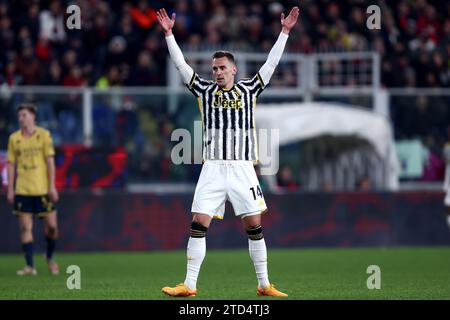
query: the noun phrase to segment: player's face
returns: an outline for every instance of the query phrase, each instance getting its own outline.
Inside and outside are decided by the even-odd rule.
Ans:
[[[234,77],[237,72],[237,69],[234,63],[233,63],[226,57],[217,58],[213,59],[212,64],[213,73],[214,79],[218,85],[218,86],[222,88],[229,89],[233,86],[234,82]]]
[[[18,118],[19,124],[21,128],[26,128],[31,126],[34,125],[35,121],[35,115],[31,112],[25,109],[18,111]]]

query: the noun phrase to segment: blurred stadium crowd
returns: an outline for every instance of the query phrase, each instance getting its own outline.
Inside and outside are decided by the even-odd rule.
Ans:
[[[176,34],[177,40],[182,46],[196,49],[231,48],[235,50],[267,52],[272,46],[280,30],[279,23],[280,12],[287,10],[299,1],[240,1],[236,0],[120,1],[87,0],[69,1],[40,1],[34,0],[4,1],[0,1],[0,39],[2,46],[0,57],[0,83],[29,85],[100,86],[134,86],[165,85],[166,46],[156,21],[156,9],[164,6],[177,13]],[[287,51],[302,53],[374,49],[382,55],[382,83],[388,87],[421,87],[450,86],[450,3],[443,1],[420,0],[380,1],[382,29],[375,32],[366,28],[366,9],[372,2],[357,0],[336,1],[332,0],[306,1],[301,1],[301,18],[287,45]],[[66,30],[65,25],[65,7],[72,3],[79,4],[82,14],[82,30]]]
[[[183,48],[193,50],[229,49],[234,51],[269,52],[280,30],[279,19],[281,11],[286,12],[299,1],[182,0],[174,1],[155,1],[147,0],[125,1],[81,0],[74,1],[0,0],[0,86],[27,85],[65,86],[70,87],[90,86],[101,88],[128,86],[166,86],[167,49],[164,38],[157,24],[155,10],[164,7],[177,13],[175,28],[176,39]],[[301,13],[299,21],[288,42],[286,52],[303,53],[376,50],[381,56],[381,80],[384,87],[450,87],[450,2],[427,0],[376,1],[381,9],[381,30],[369,30],[366,26],[366,7],[374,3],[361,0],[305,0],[300,2]],[[152,173],[153,162],[161,167],[160,172],[170,172],[170,154],[164,151],[172,129],[184,124],[186,128],[193,118],[183,119],[183,114],[169,114],[161,108],[155,108],[156,102],[142,102],[138,112],[135,107],[140,101],[126,96],[115,102],[113,98],[95,100],[93,113],[95,145],[124,145],[133,151],[135,164],[140,176],[146,178],[145,172]],[[450,122],[449,99],[444,97],[414,96],[410,98],[391,99],[391,111],[397,139],[419,137],[439,159],[441,154],[440,150],[447,137],[447,126]],[[82,97],[74,97],[70,100],[40,104],[40,117],[50,129],[59,126],[55,141],[77,143],[82,142],[81,111],[76,109]],[[69,30],[65,27],[66,7],[73,3],[80,5],[82,30]],[[15,115],[8,110],[0,115],[0,133],[3,146],[10,129],[11,118]],[[280,180],[293,180],[287,169],[281,171]],[[295,186],[296,181],[286,183]]]

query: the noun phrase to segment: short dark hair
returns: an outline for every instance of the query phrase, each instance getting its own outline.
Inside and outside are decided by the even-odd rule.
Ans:
[[[35,104],[26,102],[27,103],[21,103],[17,108],[16,112],[18,113],[22,110],[26,110],[32,113],[36,116],[37,112],[37,106]]]
[[[235,60],[233,54],[231,52],[227,51],[215,51],[212,57],[213,59],[226,57],[228,60],[234,64],[235,64]]]

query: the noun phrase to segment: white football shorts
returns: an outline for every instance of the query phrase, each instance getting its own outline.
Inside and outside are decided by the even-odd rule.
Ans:
[[[234,160],[207,160],[203,165],[199,179],[196,187],[191,211],[194,213],[206,214],[214,218],[223,219],[225,208],[225,203],[228,199],[233,207],[236,216],[243,218],[246,216],[254,215],[267,212],[267,207],[253,165],[252,161]]]

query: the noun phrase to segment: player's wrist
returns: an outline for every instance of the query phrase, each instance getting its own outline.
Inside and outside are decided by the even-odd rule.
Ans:
[[[168,29],[170,30],[164,31],[165,37],[168,37],[173,35],[172,29]]]
[[[286,34],[289,35],[290,29],[286,28],[287,27],[282,27],[282,31],[281,32]]]

